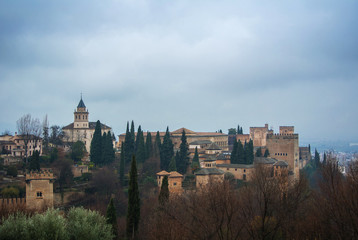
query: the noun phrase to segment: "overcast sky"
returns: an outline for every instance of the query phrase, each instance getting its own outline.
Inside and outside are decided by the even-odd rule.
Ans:
[[[185,127],[194,131],[207,131],[226,130],[239,124],[247,134],[250,126],[263,126],[266,122],[277,132],[280,125],[294,125],[302,141],[337,139],[358,142],[358,1],[350,0],[248,1],[214,1],[204,0],[172,1],[156,0],[92,1],[88,0],[36,1],[0,0],[0,99],[2,107],[0,118],[0,131],[9,130],[14,134],[17,119],[28,113],[42,120],[47,113],[50,125],[65,126],[73,121],[73,113],[83,92],[83,99],[90,113],[90,121],[98,120],[112,127],[116,135],[125,131],[127,121],[133,120],[145,130],[153,131]]]

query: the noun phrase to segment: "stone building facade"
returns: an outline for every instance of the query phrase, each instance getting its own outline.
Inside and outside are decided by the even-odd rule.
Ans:
[[[1,153],[6,156],[13,157],[19,157],[21,158],[26,156],[25,151],[26,151],[25,142],[26,140],[27,144],[27,157],[32,156],[35,151],[39,151],[40,155],[42,155],[42,138],[32,135],[26,136],[22,135],[18,135],[15,131],[15,136],[9,135],[1,135],[0,138],[0,143]]]
[[[53,201],[54,197],[53,192],[53,187],[54,175],[50,169],[41,169],[41,171],[32,171],[26,174],[26,208],[36,210],[43,210],[49,207],[53,207]]]
[[[157,173],[157,183],[160,190],[164,176],[167,176],[168,178],[168,188],[170,193],[178,194],[183,192],[182,184],[184,177],[179,173],[175,171],[169,172],[163,170],[162,172]]]
[[[68,144],[74,143],[77,141],[81,141],[85,144],[87,152],[91,151],[90,150],[91,143],[93,136],[95,130],[96,122],[89,122],[89,113],[81,97],[80,102],[74,112],[74,122],[62,128],[64,135],[63,141]],[[111,128],[106,125],[101,123],[101,127],[102,135],[105,131],[106,133],[110,132],[110,134],[114,136]],[[115,138],[114,141],[115,144]]]
[[[288,170],[293,172],[294,176],[297,177],[299,176],[299,143],[298,134],[293,134],[290,133],[286,134],[271,134],[267,135],[267,142],[266,147],[269,151],[271,157],[280,160],[284,161],[288,163]]]
[[[184,130],[187,140],[188,144],[190,144],[194,142],[198,143],[199,147],[203,142],[208,142],[209,144],[214,143],[223,150],[228,150],[228,135],[226,134],[215,132],[195,132],[191,130],[185,128],[181,128],[174,131],[170,132],[171,139],[174,145],[174,149],[178,149],[181,143],[181,139],[182,133]],[[122,133],[122,134],[118,136],[117,148],[120,148],[121,144],[125,139],[125,133]],[[154,143],[157,132],[155,132],[151,132],[152,140]],[[165,133],[166,132],[160,132],[161,141],[162,140],[163,140]],[[145,140],[148,132],[143,132],[144,138]],[[136,132],[135,135],[137,134]]]

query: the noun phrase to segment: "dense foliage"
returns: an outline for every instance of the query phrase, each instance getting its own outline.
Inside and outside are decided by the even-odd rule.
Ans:
[[[95,211],[86,210],[82,208],[71,208],[65,217],[58,210],[50,209],[44,213],[31,216],[21,213],[14,214],[5,219],[0,227],[0,239],[15,240],[19,239],[26,240],[38,239],[43,240],[51,239],[64,240],[76,239],[77,240],[95,240],[99,239],[104,240],[109,240],[114,239],[111,230],[111,225],[107,224],[105,218]]]

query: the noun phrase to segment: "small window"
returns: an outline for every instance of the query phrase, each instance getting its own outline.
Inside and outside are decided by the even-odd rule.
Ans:
[[[229,168],[226,169],[229,170]]]
[[[172,184],[175,186],[178,184],[175,182]]]
[[[246,169],[244,169],[244,172],[246,172]]]
[[[37,198],[42,198],[43,196],[42,197],[42,192],[38,191],[40,192],[37,192]]]
[[[237,168],[235,168],[235,171],[237,171]]]

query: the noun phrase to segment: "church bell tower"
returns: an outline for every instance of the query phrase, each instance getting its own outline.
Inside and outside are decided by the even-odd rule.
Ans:
[[[74,115],[74,128],[89,128],[89,123],[88,116],[89,114],[83,101],[81,95],[81,99],[77,107],[77,110],[75,110]]]

